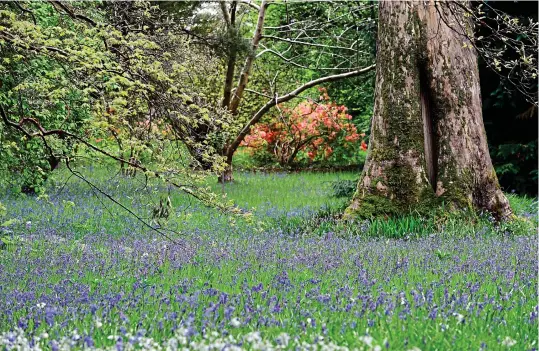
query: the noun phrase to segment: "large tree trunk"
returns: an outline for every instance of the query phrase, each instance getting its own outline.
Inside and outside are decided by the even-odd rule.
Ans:
[[[470,25],[460,9],[450,3],[439,3],[382,1],[379,5],[379,19],[376,76],[375,103],[367,161],[352,202],[346,212],[348,216],[368,216],[380,214],[396,214],[418,209],[427,209],[442,202],[458,208],[473,208],[487,210],[499,218],[505,218],[511,215],[509,204],[501,190],[489,156],[485,130],[482,119],[480,88],[476,54],[475,50],[463,31],[471,31]]]

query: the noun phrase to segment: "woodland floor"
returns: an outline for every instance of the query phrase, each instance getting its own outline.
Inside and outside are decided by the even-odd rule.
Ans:
[[[60,172],[51,184],[48,198],[14,196],[5,191],[0,199],[8,211],[0,221],[6,244],[0,252],[0,349],[10,350],[21,344],[33,349],[55,349],[109,348],[118,350],[141,349],[233,349],[233,345],[247,349],[482,350],[530,350],[538,348],[537,261],[538,234],[529,228],[537,227],[537,200],[509,196],[514,210],[528,225],[495,224],[488,216],[469,216],[438,213],[429,218],[411,216],[343,224],[334,217],[349,200],[332,196],[334,181],[355,179],[355,173],[237,174],[237,182],[224,187],[211,183],[217,193],[224,190],[237,205],[254,213],[249,220],[233,217],[205,207],[183,195],[170,193],[175,212],[167,224],[182,234],[177,245],[144,228],[135,218],[95,193],[83,183]],[[144,185],[142,179],[106,178],[104,170],[87,170],[91,180],[138,213],[150,213],[149,201],[158,202],[160,188]]]

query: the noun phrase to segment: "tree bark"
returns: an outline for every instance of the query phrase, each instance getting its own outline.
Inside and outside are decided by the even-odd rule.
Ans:
[[[236,114],[242,98],[243,94],[248,82],[253,64],[256,57],[256,51],[258,47],[259,43],[262,38],[262,33],[264,21],[265,20],[266,10],[268,5],[266,1],[267,0],[263,0],[259,8],[259,12],[258,17],[257,24],[255,28],[251,45],[251,51],[247,57],[240,75],[240,77],[229,106],[229,109],[232,114]]]
[[[486,135],[482,119],[481,101],[476,52],[464,33],[471,30],[470,24],[460,9],[450,3],[381,1],[379,5],[379,18],[375,102],[369,147],[366,163],[355,195],[345,215],[366,217],[381,214],[391,215],[416,210],[426,209],[443,202],[457,208],[473,208],[489,211],[498,218],[508,218],[511,214],[509,203],[500,188],[489,156]]]
[[[235,67],[236,66],[237,52],[235,47],[232,47],[229,53],[227,63],[227,69],[225,78],[225,82],[223,96],[222,107],[229,109],[231,98]],[[230,8],[230,14],[226,8],[226,4],[223,0],[221,3],[222,11],[226,21],[229,34],[231,33],[235,34],[236,30],[236,16],[237,2],[235,1],[232,2]]]

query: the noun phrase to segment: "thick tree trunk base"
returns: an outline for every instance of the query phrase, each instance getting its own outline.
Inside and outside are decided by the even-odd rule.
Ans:
[[[379,23],[377,53],[375,103],[367,160],[353,200],[345,213],[345,217],[368,217],[378,215],[392,215],[414,212],[426,212],[442,203],[451,208],[487,210],[500,220],[512,217],[508,201],[500,188],[491,162],[482,118],[480,88],[476,52],[466,38],[448,26],[458,23],[467,28],[467,20],[460,8],[451,3],[381,1],[379,7]]]

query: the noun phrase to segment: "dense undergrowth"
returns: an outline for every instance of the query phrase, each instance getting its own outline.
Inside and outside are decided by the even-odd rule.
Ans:
[[[186,196],[169,192],[174,211],[166,224],[179,244],[174,244],[145,228],[132,216],[95,193],[83,183],[60,172],[50,184],[47,198],[16,196],[5,190],[0,200],[7,210],[1,219],[3,236],[11,241],[0,252],[0,349],[14,349],[16,345],[48,349],[110,348],[119,350],[138,349],[271,349],[389,349],[393,350],[504,349],[532,350],[537,348],[538,329],[537,282],[537,200],[508,196],[520,221],[498,225],[486,215],[453,213],[441,210],[425,218],[413,214],[396,219],[383,218],[343,223],[337,215],[349,200],[333,196],[335,181],[355,179],[355,173],[238,174],[235,184],[221,185],[210,183],[216,192],[225,192],[237,205],[254,213],[249,219],[235,217],[201,206]],[[106,178],[103,169],[87,169],[89,178],[145,219],[163,189],[144,185],[142,179]]]

